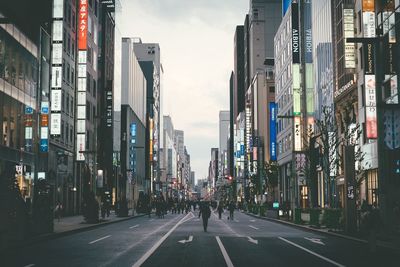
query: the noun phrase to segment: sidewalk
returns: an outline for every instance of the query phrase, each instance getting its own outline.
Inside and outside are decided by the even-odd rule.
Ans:
[[[285,220],[276,219],[265,217],[251,213],[250,213],[242,211],[241,212],[250,216],[269,221],[271,221],[279,223],[288,225],[299,228],[303,230],[316,232],[327,235],[334,236],[363,243],[368,244],[368,240],[344,234],[345,233],[338,233],[326,228],[318,228],[308,225],[295,224],[295,223]],[[377,245],[383,247],[395,250],[400,251],[400,244],[399,240],[392,239],[394,240],[377,240]]]
[[[98,226],[115,222],[131,219],[135,217],[139,217],[144,215],[138,215],[126,217],[116,217],[115,211],[111,211],[110,216],[103,219],[100,217],[99,223],[91,224],[85,222],[83,215],[63,217],[60,220],[54,219],[54,232],[51,234],[59,234],[67,232],[77,232],[84,229],[98,227]],[[132,210],[130,210],[128,214],[132,214]]]

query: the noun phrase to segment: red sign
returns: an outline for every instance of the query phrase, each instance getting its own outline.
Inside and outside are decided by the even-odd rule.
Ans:
[[[78,25],[78,49],[81,50],[87,50],[87,37],[88,17],[88,9],[87,0],[80,0],[79,10]]]
[[[48,125],[48,115],[46,114],[41,114],[41,126],[43,127],[47,127]]]

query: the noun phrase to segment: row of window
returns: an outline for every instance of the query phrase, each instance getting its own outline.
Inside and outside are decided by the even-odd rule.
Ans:
[[[37,77],[37,59],[32,55],[5,31],[0,27],[0,77],[30,96],[36,99]]]

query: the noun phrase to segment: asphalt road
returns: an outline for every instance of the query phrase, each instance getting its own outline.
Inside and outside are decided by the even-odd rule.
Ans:
[[[0,259],[0,267],[14,266],[29,267],[40,266],[162,266],[275,266],[400,266],[399,252],[381,248],[375,253],[370,253],[366,244],[337,237],[322,235],[277,223],[251,217],[239,212],[235,212],[235,220],[227,220],[227,211],[220,221],[214,212],[211,216],[207,233],[203,231],[202,222],[197,216],[197,212],[191,212],[186,215],[170,214],[166,215],[164,219],[141,217],[108,225],[84,232],[77,233],[51,240],[45,241],[13,251]]]

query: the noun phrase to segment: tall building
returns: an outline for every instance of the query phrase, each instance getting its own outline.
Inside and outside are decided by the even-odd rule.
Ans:
[[[219,163],[218,168],[220,177],[222,177],[229,174],[228,165],[228,140],[229,134],[230,116],[230,112],[228,111],[220,111],[219,114],[219,150],[218,161]]]
[[[147,82],[139,63],[136,57],[134,49],[135,39],[129,38],[122,38],[122,64],[121,68],[122,72],[121,87],[122,91],[121,106],[121,167],[122,179],[118,182],[117,193],[118,195],[117,200],[126,199],[130,208],[133,206],[133,201],[137,201],[140,191],[146,192],[145,159],[146,127],[146,106]]]
[[[4,248],[2,244],[10,244],[26,237],[27,233],[41,233],[53,231],[53,209],[52,205],[55,188],[50,182],[47,170],[48,146],[48,118],[50,91],[51,47],[52,1],[43,1],[38,5],[32,1],[18,0],[14,2],[4,1],[0,2],[0,15],[1,19],[0,30],[0,119],[1,123],[0,132],[0,194],[3,200],[0,206],[3,211],[2,216],[3,233],[0,237],[0,250]],[[16,179],[19,191],[18,195],[13,189]]]
[[[216,187],[216,183],[220,176],[219,171],[219,152],[218,148],[211,148],[211,158],[209,163],[208,178],[208,183],[212,189],[215,189]]]
[[[161,61],[160,48],[158,43],[144,43],[139,39],[134,45],[135,53],[140,64],[147,81],[147,119],[146,126],[148,139],[146,138],[147,142],[145,150],[146,152],[146,177],[148,180],[148,189],[152,192],[154,191],[153,182],[159,182],[160,177],[159,174],[159,160],[160,138],[161,102],[162,84],[161,84],[163,73],[163,67]]]
[[[98,99],[98,112],[97,116],[99,121],[98,132],[97,153],[98,169],[103,170],[104,188],[103,186],[104,197],[111,194],[116,185],[115,183],[116,179],[113,166],[113,144],[112,140],[114,140],[113,132],[114,120],[113,116],[114,106],[114,96],[115,92],[114,87],[114,81],[115,41],[115,10],[117,3],[114,1],[101,1],[101,40],[99,50],[99,65],[100,75],[98,83],[98,90],[100,91]]]
[[[48,171],[49,179],[53,181],[56,189],[55,191],[54,200],[62,203],[70,214],[73,210],[73,198],[77,194],[70,188],[76,188],[79,183],[74,172],[75,168],[74,164],[75,160],[75,114],[76,82],[77,36],[77,26],[75,16],[77,8],[76,1],[69,0],[61,1],[54,0],[52,40],[52,76],[50,100],[51,104],[50,108],[51,112],[50,117],[50,135],[48,165]],[[78,190],[80,195],[82,190]]]
[[[264,70],[264,62],[266,58],[274,58],[274,36],[281,22],[282,18],[281,16],[282,4],[281,0],[251,0],[249,10],[249,20],[248,25],[249,37],[248,41],[249,71],[248,84],[246,88],[247,89],[256,73],[261,70],[262,73]]]
[[[314,67],[314,74],[315,116],[316,120],[323,121],[331,118],[325,118],[324,109],[328,109],[331,114],[334,115],[334,106],[333,95],[334,91],[333,58],[332,31],[332,16],[331,1],[327,0],[321,1],[312,1],[312,8],[313,57]],[[315,179],[312,183],[311,194],[311,201],[316,205],[323,207],[328,204],[329,197],[327,190],[330,180],[334,179],[336,163],[332,162],[329,164],[330,159],[317,163],[320,167],[316,173]],[[335,155],[337,150],[334,147],[330,148],[330,155]],[[320,129],[315,129],[318,136]],[[333,129],[328,130],[334,135]],[[323,170],[325,169],[332,170],[328,172]],[[327,172],[330,177],[327,177]]]
[[[245,60],[244,62],[245,57],[244,46],[245,42],[244,35],[244,26],[242,25],[236,27],[234,39],[234,59],[233,84],[233,107],[232,111],[234,120],[235,120],[240,112],[244,111],[245,105],[245,97],[244,99],[245,90],[248,86],[245,85]]]
[[[162,163],[160,168],[161,172],[161,178],[160,180],[163,186],[163,192],[168,194],[169,198],[172,196],[173,185],[177,178],[177,155],[175,143],[174,132],[174,128],[172,120],[170,116],[163,116],[163,123],[162,146],[162,153],[160,154],[161,158],[160,158]]]
[[[289,204],[293,208],[299,206],[305,207],[309,205],[308,200],[309,196],[308,192],[309,186],[306,182],[305,175],[306,171],[306,155],[304,151],[314,122],[314,93],[312,53],[311,3],[306,1],[295,2],[297,3],[292,2],[285,13],[280,26],[275,36],[275,70],[276,102],[278,106],[277,133],[277,160],[279,167],[279,189],[281,198],[280,201]]]

